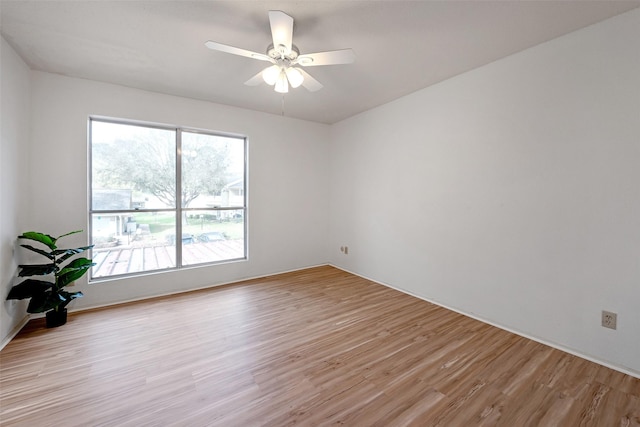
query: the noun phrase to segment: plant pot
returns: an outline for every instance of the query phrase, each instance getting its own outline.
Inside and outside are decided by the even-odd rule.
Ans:
[[[58,327],[64,325],[67,321],[67,309],[62,309],[64,310],[58,311],[53,310],[46,313],[46,327],[51,328]]]

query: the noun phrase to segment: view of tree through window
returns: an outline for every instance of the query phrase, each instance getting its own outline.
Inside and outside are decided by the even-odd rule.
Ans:
[[[101,278],[245,258],[245,139],[177,128],[148,126],[96,119],[90,120],[90,152],[91,156],[90,187],[90,229],[91,243],[94,244],[92,278]]]

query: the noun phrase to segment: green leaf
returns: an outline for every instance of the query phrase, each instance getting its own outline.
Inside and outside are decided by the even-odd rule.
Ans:
[[[57,285],[59,289],[80,278],[95,264],[90,264],[83,267],[66,272],[64,275],[58,277]]]
[[[52,250],[54,250],[57,248],[55,244],[57,239],[49,235],[37,232],[32,231],[26,232],[17,238],[20,238],[33,240],[44,244]]]
[[[49,264],[45,264],[23,265],[19,265],[20,270],[19,273],[19,277],[24,277],[38,275],[45,275],[53,273],[56,271],[56,266],[53,262]]]
[[[50,282],[32,279],[27,279],[19,284],[12,287],[6,299],[21,299],[32,298],[39,295],[43,295],[53,288],[54,284]]]
[[[52,253],[56,256],[62,255],[64,256],[59,257],[56,263],[60,264],[65,261],[72,256],[82,253],[92,248],[93,248],[94,244],[89,246],[81,247],[80,248],[68,249],[57,250]]]
[[[63,270],[67,268],[75,268],[82,267],[87,265],[92,264],[92,260],[82,257],[81,258],[77,258],[70,261],[67,265],[63,267]]]
[[[52,260],[54,259],[54,255],[50,252],[28,245],[19,245],[21,246],[32,251],[44,256]]]
[[[62,291],[59,293],[64,301],[70,301],[74,299],[79,298],[84,296],[82,292],[78,291],[76,292],[72,292]]]
[[[81,292],[74,292],[72,293],[64,291],[61,291],[59,294],[61,301],[57,309],[60,309],[65,307],[74,299],[78,298],[83,297],[83,293]]]
[[[32,313],[37,313],[44,312],[56,307],[58,303],[50,298],[51,293],[43,293],[38,295],[34,295],[31,299],[27,308],[27,312]]]
[[[64,237],[75,234],[80,233],[84,230],[77,230],[75,231],[74,231],[64,234],[60,236],[55,239],[56,241]]]
[[[72,261],[59,272],[57,279],[57,286],[59,289],[76,280],[83,276],[88,270],[90,268],[95,265],[97,265],[90,260],[85,258],[79,258]]]

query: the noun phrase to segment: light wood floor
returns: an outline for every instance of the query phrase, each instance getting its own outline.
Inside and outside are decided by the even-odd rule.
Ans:
[[[295,425],[402,426],[473,426],[477,425],[522,426],[640,426],[640,384],[639,380],[463,316],[330,267],[320,267],[202,291],[74,314],[63,328],[45,330],[41,319],[32,321],[0,354],[0,423],[4,426],[279,426]]]

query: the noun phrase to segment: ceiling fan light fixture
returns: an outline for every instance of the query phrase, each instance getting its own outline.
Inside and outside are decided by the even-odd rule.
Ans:
[[[288,82],[287,77],[284,70],[282,70],[279,75],[275,83],[275,85],[274,90],[279,93],[288,93],[288,86],[289,86]]]
[[[264,81],[268,84],[273,86],[276,82],[281,72],[281,68],[277,65],[273,65],[263,70],[262,75]]]
[[[287,68],[285,71],[290,84],[292,88],[296,88],[300,86],[303,82],[304,78],[302,74],[298,69],[294,68]]]

